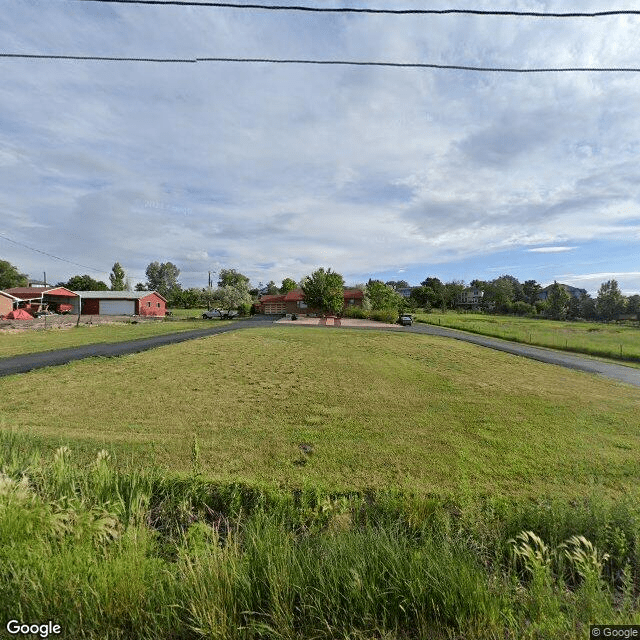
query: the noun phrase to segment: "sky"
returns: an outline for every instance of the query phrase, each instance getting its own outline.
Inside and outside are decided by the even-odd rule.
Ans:
[[[145,281],[145,268],[152,261],[176,263],[183,287],[202,287],[223,268],[236,268],[256,284],[291,277],[298,280],[320,266],[340,272],[350,285],[375,278],[418,284],[428,276],[449,280],[492,279],[506,273],[546,285],[556,280],[596,294],[601,282],[615,278],[626,295],[640,292],[640,118],[640,73],[556,73],[522,74],[431,69],[206,62],[191,64],[2,58],[0,68],[0,256],[34,278],[57,282],[82,273],[107,281],[113,263],[120,261],[132,283]],[[567,19],[450,15],[445,16],[326,14],[203,7],[126,5],[68,0],[11,0],[0,11],[0,53],[176,58],[233,57],[411,62],[496,67],[640,67],[639,16]],[[567,11],[566,3],[529,0],[326,2],[307,0],[299,4],[326,7],[515,9],[525,11]],[[630,0],[609,3],[581,0],[579,11],[634,9]]]

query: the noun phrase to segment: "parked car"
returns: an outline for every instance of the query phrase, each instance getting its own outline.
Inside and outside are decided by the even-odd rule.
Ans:
[[[238,316],[238,312],[233,310],[226,311],[217,309],[212,309],[203,313],[202,316],[203,319],[211,319],[215,318],[228,319]]]
[[[413,322],[413,319],[411,315],[405,314],[399,317],[398,323],[404,326],[411,326]]]

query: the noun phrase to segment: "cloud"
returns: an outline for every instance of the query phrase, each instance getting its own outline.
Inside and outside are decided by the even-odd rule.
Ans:
[[[540,247],[526,250],[529,252],[534,253],[558,253],[570,251],[576,249],[576,247],[564,246],[553,246],[549,247]]]
[[[68,259],[108,270],[117,259],[138,279],[150,261],[172,261],[181,268],[184,286],[199,286],[217,265],[236,267],[256,282],[300,277],[322,264],[361,280],[374,273],[411,273],[452,264],[466,274],[501,252],[498,264],[520,261],[533,272],[539,253],[565,253],[567,270],[577,271],[574,253],[589,242],[611,263],[606,267],[626,274],[632,267],[632,249],[640,238],[640,121],[636,118],[637,80],[629,75],[601,74],[508,75],[399,69],[223,64],[173,65],[13,60],[4,62],[0,101],[0,197],[5,235]],[[633,25],[617,17],[601,21],[538,21],[464,16],[430,17],[306,15],[284,12],[218,11],[200,7],[148,7],[81,4],[72,14],[52,2],[43,7],[17,2],[0,17],[0,35],[8,51],[146,56],[198,56],[209,55],[392,60],[506,66],[633,65],[639,49]],[[24,271],[61,270],[61,264],[46,265],[43,256],[0,244],[3,254]],[[522,8],[538,8],[538,1],[522,0]],[[58,279],[74,275],[73,266]]]

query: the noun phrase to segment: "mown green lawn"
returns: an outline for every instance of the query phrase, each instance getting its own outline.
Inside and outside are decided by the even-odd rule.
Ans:
[[[398,487],[409,491],[493,493],[528,496],[579,496],[601,488],[606,494],[637,493],[640,477],[638,413],[640,390],[583,373],[528,360],[457,341],[425,335],[272,327],[223,334],[115,359],[94,359],[0,379],[0,428],[33,435],[39,443],[53,447],[67,443],[78,455],[93,459],[102,446],[116,453],[120,462],[185,472],[192,469],[195,443],[203,475],[216,479],[233,479],[289,486],[313,485],[331,489]],[[312,454],[301,453],[300,443],[313,446]]]
[[[446,312],[448,313],[419,313],[415,316],[418,321],[524,343],[615,359],[640,362],[640,327],[625,325],[585,322],[567,322],[521,317],[481,314]]]

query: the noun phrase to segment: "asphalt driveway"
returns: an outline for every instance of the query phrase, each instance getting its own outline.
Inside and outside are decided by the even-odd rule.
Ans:
[[[43,352],[0,359],[0,377],[51,366],[55,366],[90,357],[112,357],[144,351],[161,346],[246,328],[273,326],[273,318],[265,316],[235,322],[224,326],[164,335],[118,343],[89,345],[48,352]],[[415,324],[410,327],[400,327],[350,326],[361,330],[388,331],[425,334],[460,340],[523,357],[576,370],[592,373],[640,387],[640,369],[617,364],[611,364],[578,355],[468,333],[461,331],[424,324]],[[301,329],[309,327],[302,324],[288,323],[287,326],[297,326]],[[337,330],[334,326],[325,330]]]

